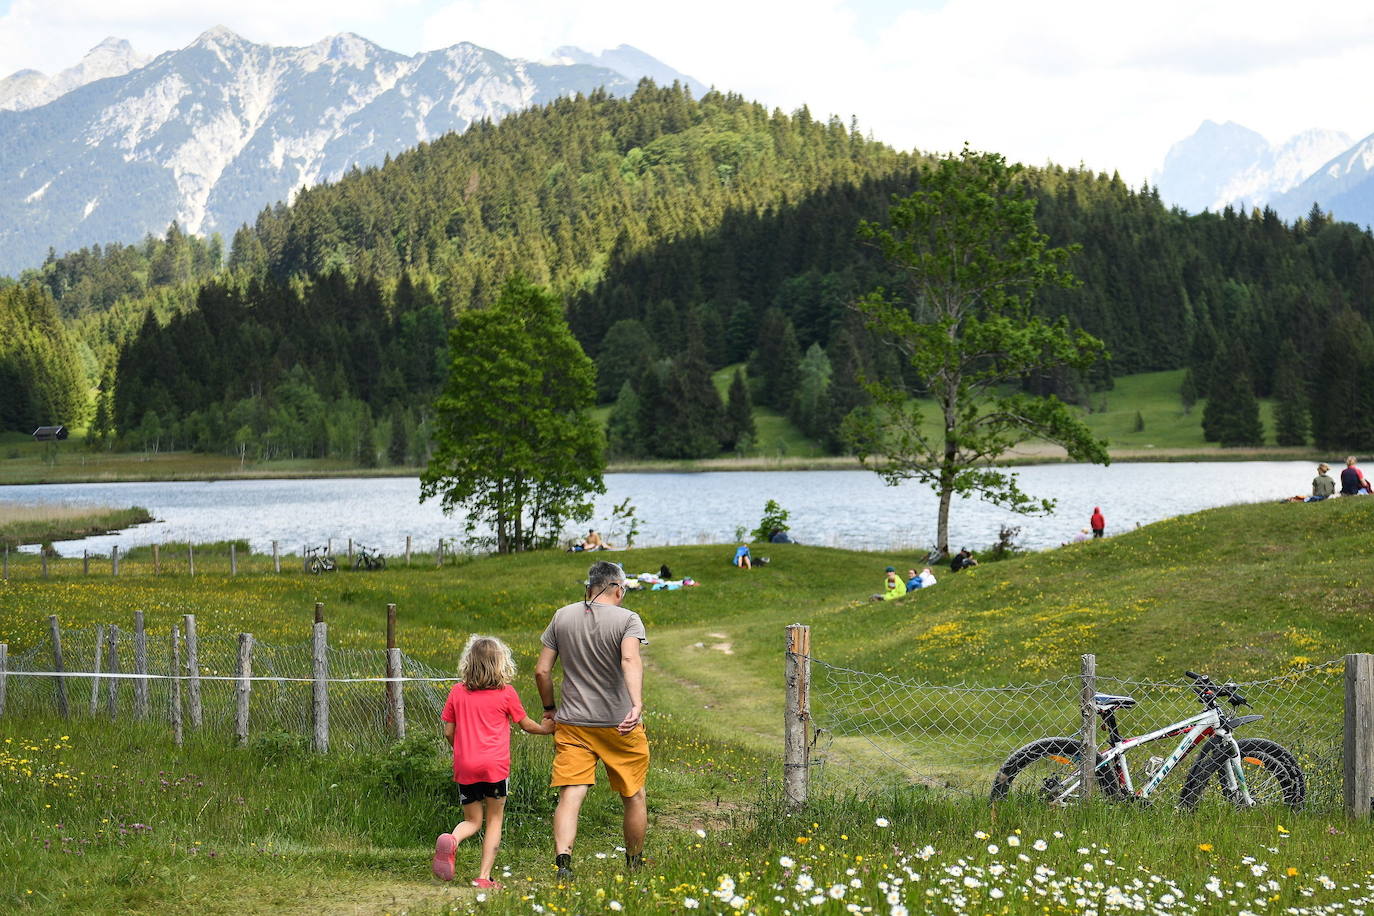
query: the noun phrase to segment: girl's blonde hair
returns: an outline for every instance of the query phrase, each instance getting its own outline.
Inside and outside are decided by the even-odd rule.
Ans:
[[[473,634],[469,639],[460,657],[459,666],[460,679],[469,690],[495,689],[512,683],[517,672],[510,648],[498,638]]]

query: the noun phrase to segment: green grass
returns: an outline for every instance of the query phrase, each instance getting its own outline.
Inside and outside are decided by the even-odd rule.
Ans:
[[[152,517],[142,506],[123,509],[92,506],[61,506],[0,503],[0,547],[13,547],[24,544],[42,544],[54,541],[81,538],[98,535],[152,521]]]
[[[810,893],[796,890],[799,867],[824,889],[859,878],[843,899],[886,912],[895,874],[910,912],[1077,910],[1078,895],[1104,909],[1108,888],[1141,879],[1140,894],[1157,902],[1170,891],[1203,911],[1252,908],[1261,884],[1272,911],[1358,897],[1353,885],[1369,881],[1369,824],[1349,824],[1328,805],[1310,813],[1209,811],[1199,816],[1107,805],[1064,811],[1025,810],[932,793],[911,776],[954,756],[977,763],[949,775],[981,788],[999,759],[1034,729],[1057,733],[1076,724],[1052,713],[1001,728],[997,716],[1031,708],[1008,694],[980,712],[988,722],[975,749],[951,732],[943,748],[896,738],[873,745],[842,733],[825,752],[832,762],[818,772],[817,801],[800,817],[777,813],[782,628],[795,620],[810,623],[817,660],[910,681],[1010,685],[1075,674],[1083,652],[1095,652],[1102,676],[1173,679],[1186,666],[1245,681],[1371,646],[1374,499],[1228,507],[1160,523],[1119,536],[978,567],[894,603],[868,603],[885,565],[914,566],[916,557],[770,544],[771,566],[747,573],[728,568],[724,546],[649,548],[616,555],[633,572],[666,564],[703,582],[699,589],[631,595],[649,630],[646,687],[655,762],[651,785],[650,869],[626,882],[617,865],[618,805],[603,787],[592,792],[583,820],[575,890],[552,882],[547,828],[553,797],[543,786],[550,748],[544,738],[513,736],[517,786],[501,856],[512,889],[481,904],[483,911],[530,912],[531,904],[600,913],[614,900],[631,912],[662,912],[694,896],[706,912],[732,909],[711,895],[725,874],[760,913],[796,909]],[[318,759],[266,734],[248,749],[232,749],[220,725],[173,748],[165,726],[12,713],[0,721],[0,909],[40,912],[447,912],[476,906],[471,890],[440,886],[427,875],[428,843],[456,814],[437,743],[426,750],[423,722],[408,752],[337,752]],[[490,558],[435,568],[430,557],[383,573],[273,574],[269,557],[241,558],[241,576],[229,578],[224,546],[203,545],[193,583],[174,549],[154,576],[147,550],[131,551],[115,581],[105,565],[83,577],[79,561],[60,561],[43,581],[33,557],[12,557],[11,581],[0,586],[0,637],[15,654],[44,640],[47,614],[57,613],[67,627],[119,623],[141,608],[159,641],[179,614],[195,612],[202,636],[248,631],[269,644],[300,644],[308,637],[314,601],[323,601],[333,645],[380,646],[386,602],[399,604],[401,645],[411,654],[450,671],[469,631],[494,632],[510,640],[526,673],[550,609],[579,595],[587,558],[560,553]],[[943,729],[939,706],[913,707],[898,689],[849,710],[828,691],[818,664],[814,709],[823,727],[855,716],[858,731],[921,713]],[[1270,718],[1253,733],[1277,736],[1307,714],[1339,723],[1339,706],[1272,693],[1252,698]],[[1188,705],[1156,691],[1127,722],[1143,728]],[[1038,864],[1058,873],[1039,883],[1026,874]],[[944,870],[953,866],[980,882],[971,888]],[[536,700],[526,674],[518,685],[528,706]],[[968,722],[971,709],[955,705],[952,720]],[[1049,896],[1016,890],[1028,879]]]

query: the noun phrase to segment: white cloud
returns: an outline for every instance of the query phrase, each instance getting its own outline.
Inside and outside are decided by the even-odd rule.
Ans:
[[[1122,172],[1133,184],[1150,175],[1172,143],[1192,132],[1203,118],[1238,121],[1278,140],[1311,125],[1341,129],[1359,138],[1374,130],[1374,118],[1366,119],[1367,63],[1374,54],[1374,6],[1358,0],[1336,0],[1304,8],[1275,0],[1136,0],[1106,5],[1097,0],[703,0],[690,4],[645,3],[641,0],[321,0],[209,0],[193,5],[180,0],[16,0],[0,21],[0,75],[26,65],[52,72],[68,65],[107,34],[128,38],[145,54],[181,46],[218,22],[255,41],[307,45],[332,32],[349,30],[406,53],[470,41],[509,56],[540,58],[564,43],[595,51],[627,42],[700,80],[789,111],[805,103],[817,117],[857,115],[862,126],[896,147],[955,150],[965,141],[1032,163],[1054,161]]]

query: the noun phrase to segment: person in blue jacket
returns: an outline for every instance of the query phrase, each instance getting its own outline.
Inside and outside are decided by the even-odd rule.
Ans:
[[[742,543],[737,549],[732,561],[733,565],[742,569],[752,569],[752,564],[750,550],[747,543]]]

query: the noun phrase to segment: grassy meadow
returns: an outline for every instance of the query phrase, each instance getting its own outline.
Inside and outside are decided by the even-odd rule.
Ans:
[[[828,736],[812,805],[793,815],[778,807],[783,626],[796,620],[813,625],[816,724],[834,729],[856,717],[827,685],[827,664],[897,679],[892,684],[1024,685],[1076,674],[1080,653],[1096,652],[1100,676],[1174,682],[1185,666],[1244,681],[1281,676],[1374,644],[1374,499],[1229,507],[1162,522],[1116,537],[983,565],[892,603],[869,603],[887,565],[916,566],[917,557],[769,544],[770,566],[745,573],[729,567],[727,546],[650,548],[611,554],[633,574],[666,563],[701,587],[629,596],[647,624],[646,697],[653,750],[648,863],[642,875],[625,876],[619,857],[619,805],[603,784],[589,795],[576,852],[577,881],[563,888],[552,878],[548,739],[513,734],[513,791],[498,870],[508,889],[488,894],[432,880],[427,868],[434,835],[458,816],[441,745],[412,706],[411,737],[394,747],[311,755],[299,735],[259,732],[245,749],[232,748],[224,729],[208,728],[174,748],[166,723],[90,718],[80,700],[70,721],[32,710],[0,718],[0,909],[28,912],[246,913],[657,912],[916,912],[967,913],[1125,912],[1350,912],[1374,902],[1370,824],[1348,823],[1337,808],[1235,812],[1214,804],[1199,815],[1179,815],[1166,800],[1149,808],[1101,803],[1067,811],[988,806],[980,797],[998,761],[1033,730],[1054,735],[1077,725],[1073,708],[999,725],[1014,700],[1000,699],[984,711],[989,724],[934,742],[859,733],[905,713],[898,689],[866,701],[849,733]],[[147,551],[132,551],[113,580],[107,566],[55,565],[42,580],[35,557],[16,557],[0,593],[0,636],[13,656],[44,641],[48,613],[72,628],[127,621],[144,609],[153,639],[163,640],[178,614],[197,613],[200,635],[251,632],[264,644],[305,643],[315,601],[323,601],[333,645],[375,649],[383,643],[385,603],[399,604],[399,643],[412,656],[450,671],[469,632],[495,632],[516,649],[526,705],[538,699],[527,674],[550,609],[580,596],[586,555],[544,553],[434,565],[432,556],[382,572],[305,576],[289,561],[274,575],[269,557],[241,558],[239,577],[228,577],[227,545],[198,546],[194,581],[169,547],[155,575]],[[1340,708],[1271,691],[1256,698],[1259,734],[1283,738],[1297,721],[1339,722]],[[919,773],[948,756],[967,755],[962,792],[935,791]],[[1126,720],[1142,729],[1188,709],[1160,694]],[[459,877],[473,870],[476,848],[459,848]]]

